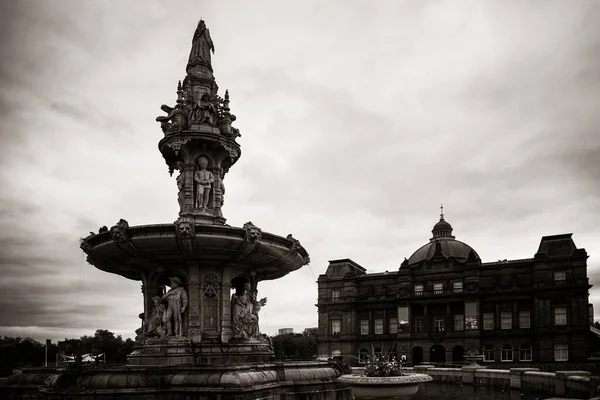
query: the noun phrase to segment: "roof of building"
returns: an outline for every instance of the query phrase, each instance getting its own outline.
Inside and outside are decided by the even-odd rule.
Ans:
[[[408,260],[408,265],[413,265],[431,259],[435,256],[440,256],[446,258],[451,258],[461,262],[466,262],[470,256],[476,260],[481,261],[480,257],[472,247],[463,242],[456,240],[452,234],[453,230],[452,225],[445,220],[442,206],[442,211],[440,215],[440,219],[434,226],[432,230],[433,236],[428,243],[418,249],[412,254]]]

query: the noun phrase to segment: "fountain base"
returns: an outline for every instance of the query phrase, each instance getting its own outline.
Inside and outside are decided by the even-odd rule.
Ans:
[[[329,362],[315,361],[305,362],[279,362],[249,366],[195,367],[178,366],[172,367],[132,367],[112,368],[84,367],[60,370],[45,374],[35,372],[37,387],[28,386],[26,396],[22,384],[31,380],[26,378],[28,371],[0,380],[0,395],[14,399],[35,398],[41,400],[51,400],[65,398],[76,400],[93,399],[136,399],[171,400],[175,398],[196,399],[204,399],[214,396],[219,399],[234,399],[238,400],[263,398],[292,400],[310,398],[316,400],[349,400],[352,396],[348,386],[336,380],[342,372]]]

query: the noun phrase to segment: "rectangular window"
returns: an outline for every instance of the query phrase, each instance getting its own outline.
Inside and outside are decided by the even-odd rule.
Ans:
[[[463,291],[463,282],[461,281],[456,281],[454,282],[453,283],[453,293],[462,293]]]
[[[554,348],[554,357],[555,361],[568,361],[568,346],[566,345],[555,345]]]
[[[388,322],[389,326],[389,333],[392,334],[396,334],[398,331],[398,319],[396,318],[390,318]]]
[[[383,334],[383,319],[376,319],[374,320],[375,330],[375,334]]]
[[[341,333],[341,320],[332,320],[331,323],[331,334],[334,335],[340,335]]]
[[[532,347],[529,345],[522,345],[520,348],[519,353],[519,357],[520,361],[532,361]]]
[[[501,312],[501,329],[503,329],[507,330],[512,329],[512,312],[508,311],[503,311],[505,312]]]
[[[554,309],[554,317],[555,325],[560,326],[558,325],[562,326],[567,325],[567,309],[563,307],[558,307]]]
[[[414,294],[417,296],[419,296],[423,294],[424,286],[423,284],[416,284],[414,287]]]
[[[409,307],[407,306],[399,306],[398,309],[398,331],[401,332],[406,332],[406,333],[410,332],[409,319]]]
[[[422,317],[418,317],[420,318],[415,318],[415,332],[423,332],[424,330],[424,321]]]
[[[486,330],[493,330],[494,328],[494,313],[484,313],[483,316],[483,329]]]
[[[437,332],[441,332],[445,330],[444,323],[444,316],[435,316],[434,319],[434,330]]]
[[[434,294],[443,294],[443,283],[434,283]]]
[[[454,315],[454,330],[457,331],[463,331],[464,329],[464,315],[460,314],[456,314],[458,315]]]
[[[477,302],[465,302],[465,324],[467,330],[478,330],[479,328],[478,322],[479,308]]]
[[[361,333],[361,335],[368,335],[369,333],[369,321],[368,319],[364,319],[360,321]]]
[[[560,284],[561,284],[565,283],[566,279],[566,272],[564,271],[558,271],[554,272],[554,279],[555,283]]]
[[[340,296],[340,291],[338,290],[332,290],[331,295],[331,299],[332,301],[336,301],[339,300]]]
[[[495,351],[494,347],[490,346],[485,346],[483,350],[484,360],[484,361],[488,362],[492,362],[495,361]]]
[[[526,310],[522,310],[524,311],[519,311],[519,327],[523,329],[529,329],[531,324],[530,325],[531,320],[530,311]]]
[[[501,361],[504,362],[509,362],[513,361],[513,351],[512,347],[508,346],[503,346],[501,350]]]

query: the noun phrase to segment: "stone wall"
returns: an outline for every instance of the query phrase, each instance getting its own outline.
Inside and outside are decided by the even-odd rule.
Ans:
[[[589,371],[569,371],[541,372],[536,368],[489,369],[484,366],[472,365],[459,368],[440,368],[424,365],[401,369],[406,372],[426,373],[431,376],[435,381],[452,383],[459,382],[465,384],[477,384],[505,389],[514,389],[574,398],[587,399],[600,395],[600,376],[591,376]]]

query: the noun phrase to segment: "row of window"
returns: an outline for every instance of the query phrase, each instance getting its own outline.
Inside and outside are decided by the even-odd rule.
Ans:
[[[568,361],[568,346],[563,344],[558,344],[554,346],[554,361]],[[514,350],[512,346],[508,345],[503,345],[500,350],[500,362],[508,362],[517,361],[514,358]],[[518,361],[528,361],[532,361],[532,346],[527,344],[521,346],[518,350]],[[484,362],[494,362],[495,360],[496,351],[494,347],[490,345],[483,347]]]
[[[562,283],[566,282],[566,271],[554,271],[554,281],[557,283]],[[463,293],[463,281],[453,281],[452,284],[452,293]],[[437,282],[433,284],[433,294],[444,294],[444,282]],[[416,296],[423,295],[424,291],[424,284],[414,284],[414,295]],[[331,291],[331,297],[332,301],[336,301],[340,299],[340,290],[335,289]]]
[[[473,324],[473,318],[466,322],[464,314],[454,314],[454,331],[462,331],[466,329],[478,329],[476,321]],[[401,320],[399,324],[397,318],[389,318],[388,323],[388,334],[394,334],[409,331],[408,321]],[[567,325],[567,307],[554,307],[554,326],[563,326]],[[505,330],[509,330],[513,329],[513,311],[504,311],[500,313],[500,329]],[[521,310],[518,314],[518,328],[523,329],[527,329],[531,328],[531,312],[528,310]],[[495,314],[491,312],[489,313],[483,313],[483,330],[495,330]],[[446,319],[444,315],[433,316],[433,330],[439,332],[447,330],[445,325]],[[374,321],[374,334],[384,334],[384,319],[377,317]],[[423,332],[426,330],[424,317],[415,317],[414,332]],[[367,318],[360,321],[360,335],[370,335],[370,322]],[[341,320],[335,319],[331,321],[331,335],[337,335],[341,334]]]

